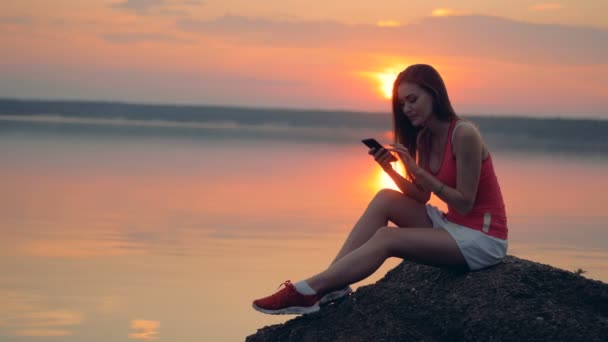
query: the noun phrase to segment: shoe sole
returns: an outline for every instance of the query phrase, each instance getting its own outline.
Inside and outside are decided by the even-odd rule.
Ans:
[[[322,305],[327,304],[334,301],[338,299],[346,296],[352,292],[352,288],[347,288],[346,290],[335,293],[330,293],[326,295],[319,300],[319,305]]]
[[[269,310],[261,308],[252,303],[253,308],[258,311],[267,314],[275,315],[292,314],[307,314],[319,311],[320,309],[318,302],[316,304],[310,307],[288,307],[283,309],[277,310]]]

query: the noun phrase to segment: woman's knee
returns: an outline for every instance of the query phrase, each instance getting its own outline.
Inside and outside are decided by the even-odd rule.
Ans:
[[[368,210],[374,213],[382,215],[383,217],[401,227],[432,227],[432,223],[428,217],[425,204],[418,202],[398,191],[390,189],[382,189],[375,196],[368,207]]]
[[[391,248],[392,234],[396,228],[387,226],[379,228],[368,242],[372,248],[377,249],[377,252],[384,254],[388,257],[391,255]]]
[[[370,206],[386,208],[389,204],[397,199],[404,195],[400,192],[392,189],[385,188],[378,191],[370,203]]]
[[[377,192],[374,198],[374,199],[381,200],[391,199],[396,197],[397,196],[402,195],[402,193],[396,190],[388,188],[383,188]]]

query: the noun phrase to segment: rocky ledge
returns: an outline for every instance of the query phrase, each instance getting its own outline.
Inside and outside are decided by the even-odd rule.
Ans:
[[[349,296],[326,306],[316,313],[297,317],[283,324],[264,327],[255,334],[247,337],[246,341],[498,341],[608,341],[608,284],[588,279],[577,274],[534,262],[508,256],[501,264],[481,271],[463,273],[409,262],[401,263],[375,284],[361,287]]]

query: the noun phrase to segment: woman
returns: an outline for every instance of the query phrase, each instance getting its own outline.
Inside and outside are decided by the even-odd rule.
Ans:
[[[255,310],[270,314],[304,314],[317,311],[322,304],[348,294],[351,290],[349,285],[367,277],[377,270],[388,257],[398,257],[420,263],[437,266],[473,270],[477,270],[499,263],[507,253],[507,223],[504,203],[488,149],[476,127],[460,119],[453,110],[442,78],[433,67],[420,64],[410,66],[398,75],[394,83],[392,100],[395,143],[388,148],[369,150],[374,158],[396,183],[401,192],[387,189],[382,190],[376,195],[352,230],[340,251],[328,269],[308,279],[293,284],[286,280],[284,288],[272,295],[252,302]],[[390,163],[391,152],[396,153],[406,169],[407,179],[396,172]],[[432,192],[448,205],[448,213],[442,213],[435,207],[427,204]],[[387,227],[389,220],[400,228]]]

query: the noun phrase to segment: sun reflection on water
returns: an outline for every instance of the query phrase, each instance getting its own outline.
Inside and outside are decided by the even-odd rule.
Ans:
[[[392,178],[383,170],[380,167],[377,172],[376,179],[376,183],[379,189],[387,188],[400,191]],[[399,161],[392,163],[393,167],[400,175],[405,176],[405,170],[402,163]]]

